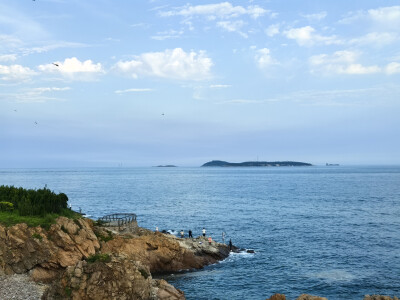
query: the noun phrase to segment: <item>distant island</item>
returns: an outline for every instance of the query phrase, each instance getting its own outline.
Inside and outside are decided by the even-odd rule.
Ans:
[[[291,166],[311,166],[313,165],[309,163],[290,161],[276,161],[272,162],[262,161],[252,161],[237,163],[232,163],[224,161],[217,160],[213,160],[202,165],[202,167],[270,167]]]
[[[326,162],[326,166],[339,166],[339,164],[333,163],[335,164],[327,163]]]
[[[176,167],[178,166],[172,165],[159,165],[156,167]]]

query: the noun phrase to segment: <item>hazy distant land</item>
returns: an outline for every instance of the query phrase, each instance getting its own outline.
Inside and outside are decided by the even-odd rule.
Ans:
[[[312,166],[312,164],[303,162],[289,161],[276,161],[272,162],[262,161],[252,161],[237,163],[232,163],[224,161],[217,160],[213,160],[202,165],[202,167],[270,167],[291,166]]]

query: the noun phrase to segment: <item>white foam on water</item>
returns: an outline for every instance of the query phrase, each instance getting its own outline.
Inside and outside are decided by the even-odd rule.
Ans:
[[[320,272],[316,273],[315,273],[310,277],[317,278],[330,282],[336,282],[340,281],[343,282],[347,282],[352,280],[356,278],[354,275],[344,270],[337,269],[334,269],[330,270]]]

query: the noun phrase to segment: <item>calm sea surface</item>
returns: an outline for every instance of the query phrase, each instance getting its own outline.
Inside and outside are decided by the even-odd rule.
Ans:
[[[0,184],[36,188],[48,187],[56,192],[66,192],[73,208],[85,212],[93,218],[116,212],[132,212],[138,214],[138,225],[154,230],[157,225],[161,229],[193,231],[194,235],[200,235],[203,226],[215,240],[221,241],[221,234],[224,230],[236,246],[255,250],[256,254],[234,254],[224,261],[200,271],[174,274],[165,278],[171,283],[184,291],[188,299],[264,299],[277,292],[286,294],[292,300],[303,292],[327,297],[331,300],[360,299],[366,294],[383,294],[400,296],[400,167],[340,167],[229,168],[116,168],[70,169],[0,169]]]

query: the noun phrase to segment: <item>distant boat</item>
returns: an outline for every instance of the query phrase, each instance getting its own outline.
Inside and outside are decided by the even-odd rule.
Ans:
[[[339,164],[334,164],[326,163],[326,166],[339,166]]]

